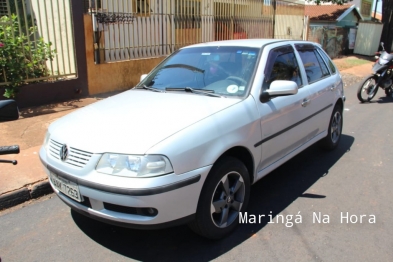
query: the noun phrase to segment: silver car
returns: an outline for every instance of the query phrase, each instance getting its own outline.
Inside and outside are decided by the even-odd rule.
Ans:
[[[251,185],[282,164],[314,143],[318,142],[327,149],[334,149],[340,141],[343,121],[344,96],[342,79],[336,67],[319,45],[311,42],[267,39],[250,39],[204,43],[182,48],[168,57],[148,74],[141,77],[141,82],[134,88],[81,109],[61,118],[50,125],[40,152],[40,157],[54,190],[58,197],[73,209],[92,218],[112,224],[134,228],[159,228],[187,222],[196,233],[209,238],[220,238],[233,231],[239,221],[239,213],[245,211],[249,200]]]

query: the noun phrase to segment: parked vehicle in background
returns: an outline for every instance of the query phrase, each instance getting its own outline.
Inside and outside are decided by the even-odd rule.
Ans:
[[[334,149],[340,141],[343,121],[344,96],[342,79],[336,67],[319,45],[311,42],[268,39],[247,39],[213,42],[194,45],[176,51],[145,76],[135,88],[76,111],[56,121],[49,126],[44,143],[39,154],[52,186],[59,198],[76,211],[92,218],[112,224],[135,228],[158,228],[188,223],[194,231],[206,237],[215,239],[223,237],[233,231],[239,221],[239,213],[245,211],[249,200],[251,185],[282,164],[314,143],[319,142],[327,149]]]
[[[383,42],[381,42],[381,46],[383,50],[376,56],[377,61],[375,63],[372,68],[373,73],[365,79],[359,87],[357,91],[357,96],[360,102],[368,102],[372,100],[375,96],[377,94],[378,88],[384,89],[387,97],[393,97],[393,83],[392,79],[393,75],[393,54],[390,54],[385,51]]]
[[[15,101],[10,99],[11,100],[0,100],[0,123],[3,122],[17,120],[19,117],[19,112],[17,104]],[[19,147],[18,145],[8,146],[4,146],[0,145],[0,155],[13,154],[17,154],[20,152]],[[6,160],[0,159],[0,163],[11,163],[14,165],[18,164],[16,160]]]

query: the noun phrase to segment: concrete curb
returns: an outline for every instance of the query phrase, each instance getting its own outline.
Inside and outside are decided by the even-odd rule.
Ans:
[[[0,210],[12,207],[20,204],[32,199],[38,198],[47,194],[54,193],[47,178],[46,180],[34,183],[35,184],[28,185],[16,190],[0,195]]]

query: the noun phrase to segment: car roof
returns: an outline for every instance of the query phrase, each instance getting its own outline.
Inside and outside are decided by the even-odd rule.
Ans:
[[[276,43],[281,42],[286,42],[290,43],[295,42],[300,42],[304,43],[313,44],[314,46],[315,43],[307,41],[303,41],[299,40],[299,41],[280,39],[239,39],[235,40],[229,40],[217,41],[202,43],[192,45],[184,47],[183,48],[199,47],[208,46],[243,46],[260,48],[265,45],[268,44]]]

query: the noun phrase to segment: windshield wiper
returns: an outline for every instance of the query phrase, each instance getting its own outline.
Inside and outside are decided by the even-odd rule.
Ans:
[[[171,65],[167,65],[162,68],[184,68],[189,70],[198,72],[203,73],[206,71],[204,70],[190,65],[184,64],[169,64]]]
[[[144,84],[140,86],[136,86],[136,88],[140,88],[153,91],[156,92],[161,92],[161,93],[165,92],[164,90],[152,87],[147,86]]]
[[[198,94],[202,94],[215,97],[224,97],[224,96],[217,94],[214,93],[214,90],[210,90],[194,89],[190,87],[180,88],[174,88],[168,87],[164,89],[167,91],[183,91]]]

